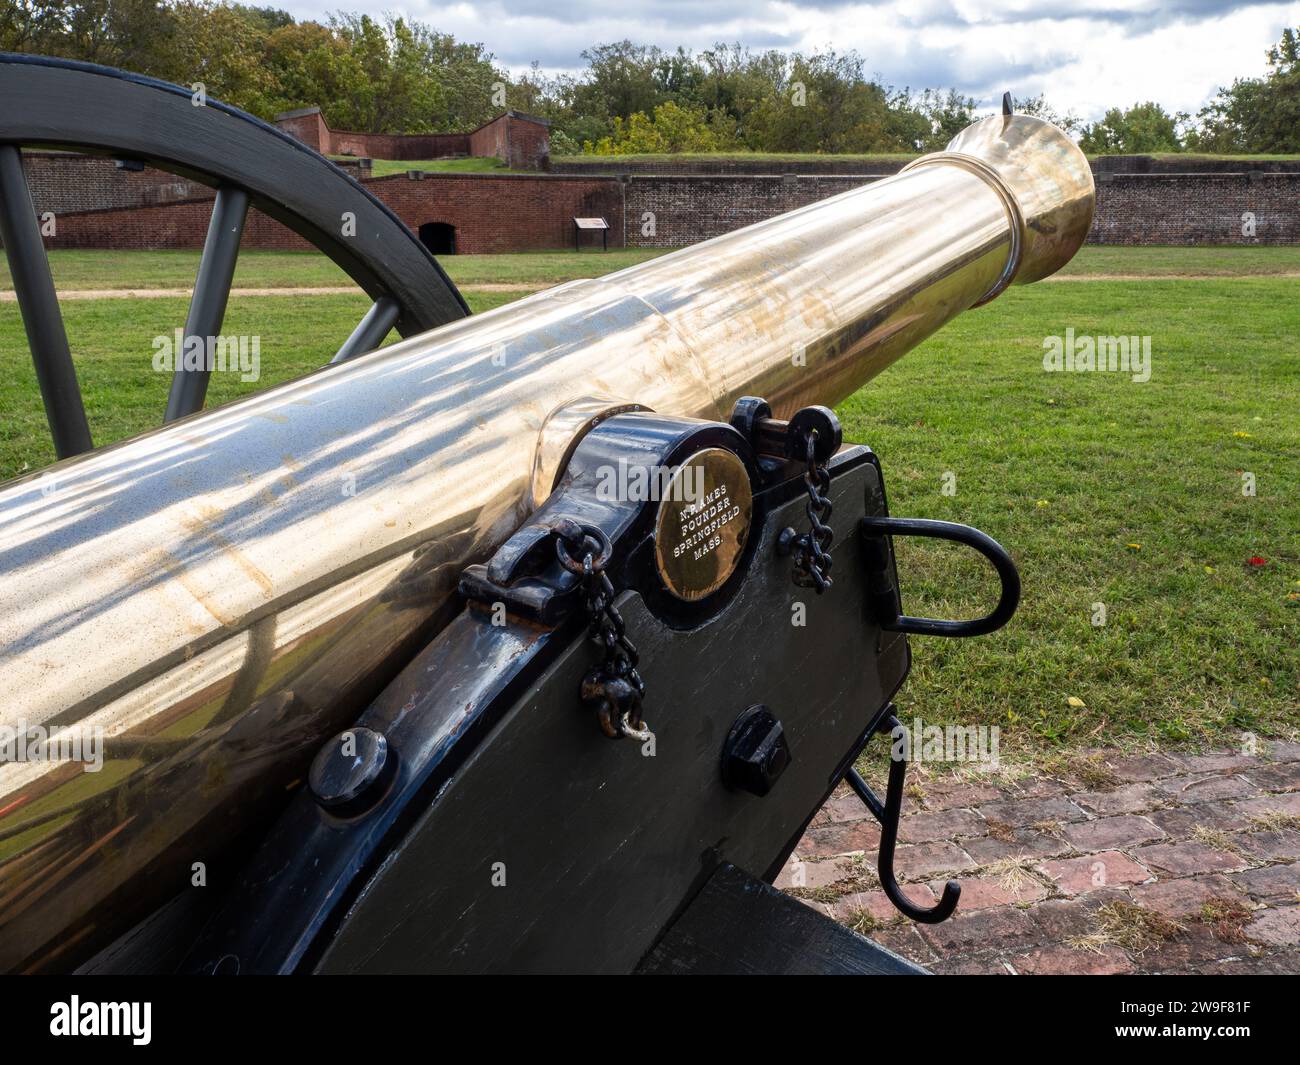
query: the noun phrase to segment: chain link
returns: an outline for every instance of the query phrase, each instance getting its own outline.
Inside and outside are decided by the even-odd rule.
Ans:
[[[797,537],[793,583],[800,587],[812,587],[819,596],[833,585],[830,575],[833,559],[829,552],[834,534],[828,523],[834,508],[827,494],[831,480],[827,466],[816,461],[816,431],[809,431],[804,438],[806,458],[805,485],[808,496],[806,511],[811,527],[809,532]]]
[[[601,530],[565,519],[554,525],[557,556],[566,569],[582,577],[589,636],[604,649],[604,661],[589,673],[582,686],[583,701],[596,706],[602,730],[613,739],[625,736],[643,741],[652,738],[640,712],[646,686],[638,671],[639,653],[627,634],[625,622],[614,604],[615,590],[605,570],[613,551],[607,536]],[[596,542],[599,552],[594,556],[587,543],[588,539]],[[581,560],[574,556],[580,551]]]
[[[625,623],[613,602],[614,589],[604,569],[596,570],[592,564],[592,556],[588,553],[584,558],[584,579],[586,583],[586,610],[589,620],[589,635],[604,647],[606,669],[614,675],[626,678],[643,698],[645,692],[645,684],[638,671],[639,653],[627,635]]]

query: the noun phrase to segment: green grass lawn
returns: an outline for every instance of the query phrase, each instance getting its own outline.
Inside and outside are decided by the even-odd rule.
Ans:
[[[663,249],[620,248],[607,250],[557,251],[492,255],[463,255],[442,257],[439,261],[456,284],[552,284],[578,277],[592,277],[638,263],[664,253]],[[200,257],[199,250],[134,251],[56,250],[49,253],[52,274],[58,289],[191,288]],[[335,285],[353,288],[351,279],[325,256],[315,252],[243,251],[237,262],[234,286],[248,288],[314,287]],[[0,254],[0,289],[11,288],[8,264]]]
[[[507,284],[553,284],[579,277],[595,277],[649,260],[665,253],[664,249],[620,248],[607,250],[557,251],[494,255],[460,255],[443,258],[439,261],[456,284],[494,283]]]
[[[1084,247],[1059,273],[1063,276],[1094,275],[1139,275],[1148,277],[1205,276],[1238,276],[1248,274],[1285,274],[1300,273],[1300,246],[1215,246],[1189,247],[1149,246],[1135,247],[1098,245]]]
[[[412,169],[440,173],[535,173],[535,171],[512,170],[500,160],[493,157],[466,157],[460,158],[425,160],[372,160],[372,177],[381,177],[397,174],[404,174]]]
[[[1060,743],[1095,745],[1139,740],[1237,743],[1241,731],[1295,734],[1300,680],[1300,417],[1300,363],[1294,354],[1300,319],[1293,281],[1255,279],[1037,285],[1013,289],[991,304],[960,317],[840,407],[849,438],[870,444],[882,458],[893,513],[966,522],[982,528],[1013,552],[1025,585],[1020,611],[1005,630],[977,640],[914,639],[915,669],[899,705],[933,722],[999,724],[1006,744],[1028,748]],[[983,560],[959,548],[912,540],[899,549],[906,610],[941,617],[970,617],[987,610],[997,590]],[[1144,385],[1118,373],[1047,373],[1042,369],[1043,338],[1072,326],[1078,335],[1146,334],[1152,337],[1152,376]],[[1242,496],[1242,470],[1255,473],[1258,496]],[[1105,626],[1092,625],[1095,603],[1105,604]],[[941,493],[948,472],[955,474],[956,495]]]
[[[1147,276],[1273,274],[1300,273],[1300,246],[1148,247],[1087,246],[1061,271],[1062,275],[1135,274]],[[439,261],[457,285],[489,284],[554,284],[577,277],[593,277],[664,255],[664,249],[621,248],[608,250],[564,250],[492,255],[445,256]],[[199,259],[199,251],[142,251],[54,250],[49,255],[56,286],[63,289],[186,288],[192,286]],[[325,256],[312,252],[243,251],[238,260],[234,285],[246,288],[352,286],[351,280]],[[0,290],[11,287],[7,263],[0,255]]]
[[[533,173],[533,171],[513,170],[496,158],[470,157],[466,158],[409,161],[383,160],[372,160],[372,176],[379,177],[405,173],[411,170],[418,170],[439,173]]]
[[[1073,271],[1149,275],[1151,280],[1017,286],[989,305],[960,317],[839,407],[850,439],[868,443],[882,456],[893,513],[968,522],[984,529],[1013,551],[1025,581],[1021,611],[1004,631],[976,640],[914,639],[915,670],[899,699],[903,712],[933,722],[999,724],[1004,748],[1039,752],[1110,743],[1235,743],[1242,730],[1295,736],[1300,723],[1300,499],[1300,440],[1297,281],[1280,277],[1232,277],[1300,270],[1300,248],[1159,249],[1085,248]],[[159,424],[169,382],[149,370],[150,338],[184,322],[185,299],[66,301],[64,311],[96,441],[106,443]],[[368,305],[358,292],[326,296],[234,299],[223,331],[261,336],[263,380],[246,386],[229,375],[212,380],[212,404],[322,365]],[[0,303],[0,478],[45,465],[53,458],[17,307]],[[958,618],[983,612],[995,590],[982,562],[959,548],[912,541],[899,546],[906,610]],[[1069,328],[1080,334],[1144,334],[1153,337],[1153,376],[1143,385],[1114,373],[1053,374],[1042,371],[1043,337]],[[543,283],[629,265],[652,252],[452,257],[445,262],[461,282]],[[152,268],[155,287],[185,287],[193,275],[194,254],[63,252],[52,256],[60,284],[73,287],[141,286],[138,268]],[[256,252],[242,259],[240,285],[323,284],[305,256]],[[475,311],[516,299],[519,293],[469,293]],[[1254,473],[1258,495],[1242,496],[1242,471]],[[1096,602],[1105,604],[1106,625],[1091,624]],[[956,475],[956,495],[941,492],[947,472]],[[1211,280],[1178,280],[1176,274],[1219,274]]]
[[[169,386],[168,376],[151,372],[152,337],[169,334],[184,322],[189,301],[179,298],[135,300],[120,299],[64,301],[63,311],[93,438],[101,446],[160,424]],[[208,390],[209,407],[302,375],[325,364],[370,306],[370,300],[360,292],[297,298],[244,296],[230,301],[223,327],[225,336],[260,336],[260,382],[244,384],[233,374],[213,374]],[[54,456],[17,306],[0,303],[0,480],[50,464]],[[476,313],[515,298],[509,293],[471,294],[466,299]]]
[[[869,168],[871,164],[888,163],[897,166],[918,157],[917,153],[801,153],[731,151],[727,152],[681,153],[641,153],[618,155],[605,155],[585,153],[553,157],[553,164],[576,164],[594,169],[617,170],[620,165],[626,163],[684,164],[693,162],[798,164],[803,163],[859,163]]]

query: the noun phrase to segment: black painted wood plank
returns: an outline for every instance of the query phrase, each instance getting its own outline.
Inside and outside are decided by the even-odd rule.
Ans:
[[[850,930],[734,866],[723,863],[709,879],[702,890],[639,966],[637,973],[659,975],[927,975],[924,970]]]

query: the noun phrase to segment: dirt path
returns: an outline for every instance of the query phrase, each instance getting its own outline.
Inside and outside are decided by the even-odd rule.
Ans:
[[[530,292],[541,291],[565,282],[559,281],[546,282],[490,283],[469,283],[458,285],[458,289],[463,292],[477,292],[481,293],[525,291]]]

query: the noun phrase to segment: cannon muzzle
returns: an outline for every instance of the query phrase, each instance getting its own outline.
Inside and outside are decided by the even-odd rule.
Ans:
[[[998,116],[971,125],[942,152],[916,160],[894,176],[605,277],[568,283],[10,483],[0,491],[0,674],[5,685],[0,740],[42,732],[49,756],[0,764],[0,969],[60,967],[120,930],[135,913],[187,888],[200,865],[219,880],[225,855],[295,786],[322,737],[348,724],[454,612],[457,577],[500,545],[550,493],[582,433],[613,413],[639,407],[671,415],[725,420],[740,396],[763,395],[781,417],[808,403],[838,403],[960,312],[1059,269],[1084,242],[1093,213],[1094,186],[1085,156],[1059,129],[1032,117]],[[83,750],[102,742],[102,767],[95,774],[53,741],[79,739]]]

